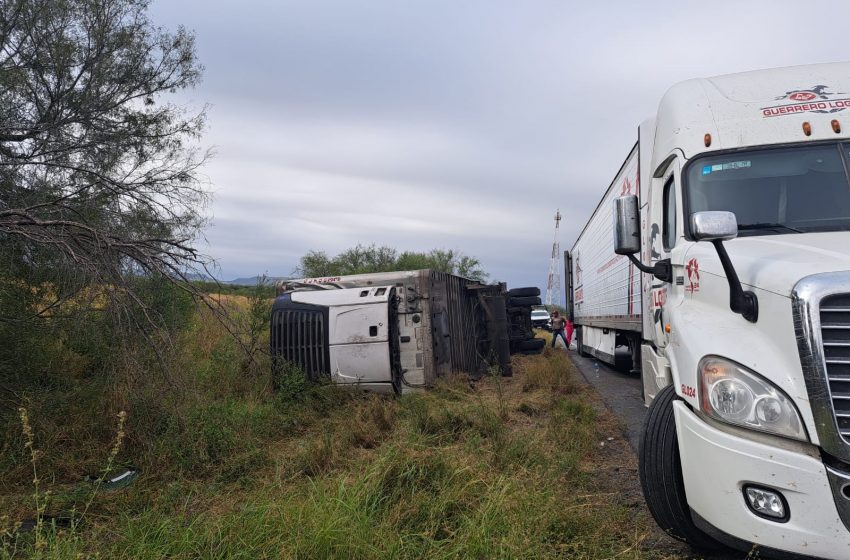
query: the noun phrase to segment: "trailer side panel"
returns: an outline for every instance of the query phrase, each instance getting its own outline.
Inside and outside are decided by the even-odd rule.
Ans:
[[[571,252],[571,263],[572,305],[575,324],[601,328],[641,332],[641,274],[625,256],[615,254],[613,244],[613,202],[616,197],[631,194],[640,195],[638,146],[635,145],[577,240]]]

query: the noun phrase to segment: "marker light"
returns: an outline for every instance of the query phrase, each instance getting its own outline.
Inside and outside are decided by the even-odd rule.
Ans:
[[[700,407],[703,412],[714,419],[746,428],[805,441],[809,441],[796,407],[783,391],[761,376],[731,361],[715,356],[709,356],[702,359],[698,367],[698,373],[700,380]]]
[[[712,142],[712,138],[710,134],[708,133],[707,132],[704,136],[704,143],[706,147],[710,147],[710,146]]]
[[[759,516],[780,522],[784,522],[788,520],[790,512],[784,497],[779,492],[765,488],[749,485],[745,485],[743,489],[744,495],[748,506],[752,512]]]
[[[803,131],[806,136],[810,136],[812,132],[811,125],[809,122],[803,122],[802,127]]]
[[[831,124],[833,131],[837,134],[841,132],[841,128],[840,123],[837,119],[832,119]]]

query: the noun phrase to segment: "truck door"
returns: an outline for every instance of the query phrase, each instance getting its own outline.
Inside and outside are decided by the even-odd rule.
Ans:
[[[682,228],[681,221],[679,179],[680,181],[680,163],[675,156],[660,176],[653,178],[650,208],[650,261],[653,265],[660,260],[671,260],[671,254],[681,235]],[[669,317],[670,311],[676,300],[675,293],[675,279],[672,284],[651,277],[649,311],[652,316],[653,327],[651,333],[655,346],[660,349],[665,348],[669,341]],[[673,277],[677,276],[675,271]]]

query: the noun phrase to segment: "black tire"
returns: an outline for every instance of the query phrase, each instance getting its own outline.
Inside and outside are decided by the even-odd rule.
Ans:
[[[530,307],[508,306],[506,310],[509,316],[519,315],[530,316],[531,311]]]
[[[540,297],[536,296],[522,296],[520,297],[511,297],[509,301],[509,305],[513,307],[529,307],[534,306],[541,305],[541,301]]]
[[[542,349],[545,345],[546,341],[543,339],[534,338],[531,338],[514,343],[516,347],[519,351],[527,351],[538,350]]]
[[[523,329],[517,329],[511,332],[509,336],[510,341],[515,345],[524,340],[534,338],[534,332]]]
[[[578,328],[575,332],[575,337],[576,347],[578,354],[582,357],[589,357],[590,355],[585,349],[583,342],[582,329]]]
[[[517,297],[536,296],[540,296],[540,289],[536,287],[524,287],[520,288],[509,289],[507,293],[509,297]]]
[[[697,550],[715,550],[723,548],[721,544],[703,532],[693,523],[685,493],[674,416],[673,403],[676,398],[674,388],[671,384],[658,393],[649,408],[644,424],[639,446],[639,472],[643,494],[648,507],[657,524],[671,537],[687,543]]]

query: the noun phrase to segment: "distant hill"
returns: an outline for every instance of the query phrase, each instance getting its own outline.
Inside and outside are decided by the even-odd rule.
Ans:
[[[217,280],[205,274],[187,274],[187,279],[191,281],[208,282],[217,282],[221,284],[224,284],[240,286],[256,286],[261,276],[258,276],[238,278],[231,280]],[[266,284],[272,286],[281,280],[288,280],[290,277],[280,277],[266,276]]]
[[[221,282],[233,285],[248,286],[256,286],[261,276],[255,276],[253,277],[241,278],[237,278],[233,280],[227,281],[223,281]],[[281,280],[288,280],[290,277],[280,277],[266,276],[266,284],[273,285]]]

